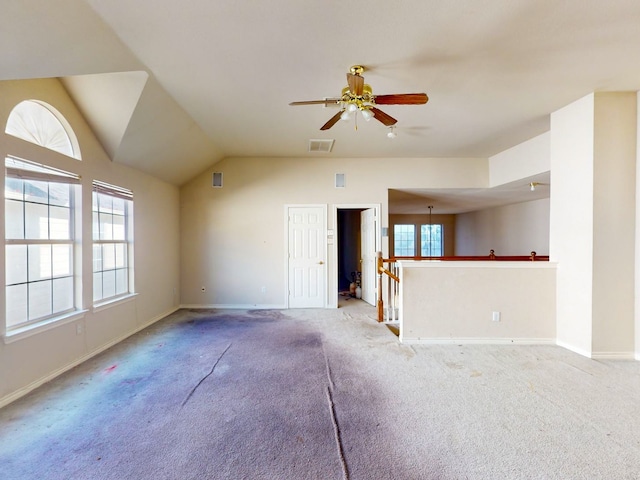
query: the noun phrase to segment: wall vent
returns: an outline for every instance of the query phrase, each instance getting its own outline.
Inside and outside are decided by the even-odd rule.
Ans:
[[[335,176],[335,187],[338,188],[345,188],[346,186],[346,181],[345,174],[343,173],[336,173]]]
[[[223,176],[222,172],[214,172],[212,176],[212,186],[215,188],[222,188],[223,184]]]
[[[334,139],[310,139],[309,144],[308,151],[312,153],[326,153],[331,152],[334,143]]]

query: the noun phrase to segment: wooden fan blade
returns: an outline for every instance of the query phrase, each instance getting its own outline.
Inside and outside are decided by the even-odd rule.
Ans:
[[[370,109],[374,114],[374,118],[375,118],[386,126],[391,126],[397,123],[396,119],[387,114],[375,107],[371,107]]]
[[[374,98],[375,103],[380,105],[403,104],[426,104],[428,100],[428,96],[424,93],[413,93],[409,94],[400,94],[380,95],[376,95]]]
[[[305,101],[301,101],[293,102],[289,103],[290,106],[307,105],[313,105],[318,104],[322,105],[329,106],[335,105],[340,103],[340,99],[334,98],[330,98],[332,99],[319,100]]]
[[[319,129],[321,130],[327,130],[329,129],[339,120],[342,113],[342,109],[341,111],[337,113],[328,121]]]
[[[362,76],[349,73],[347,75],[347,80],[350,92],[354,95],[358,96],[362,95],[363,91],[364,83],[364,79]]]

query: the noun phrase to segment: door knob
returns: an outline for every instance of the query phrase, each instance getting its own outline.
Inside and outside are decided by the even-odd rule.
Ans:
[[[319,265],[323,265],[325,263],[323,261],[319,261],[318,263]]]

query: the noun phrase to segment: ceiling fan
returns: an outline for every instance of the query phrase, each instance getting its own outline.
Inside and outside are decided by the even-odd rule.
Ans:
[[[374,95],[370,85],[364,83],[363,73],[366,68],[360,65],[353,65],[347,75],[347,86],[343,88],[340,98],[329,98],[321,100],[290,102],[291,106],[320,104],[327,106],[336,105],[340,106],[340,110],[323,125],[319,130],[328,130],[341,119],[346,120],[360,113],[366,121],[374,118],[388,127],[395,125],[397,120],[376,107],[376,105],[412,105],[427,104],[428,98],[426,93],[393,94],[383,95]]]

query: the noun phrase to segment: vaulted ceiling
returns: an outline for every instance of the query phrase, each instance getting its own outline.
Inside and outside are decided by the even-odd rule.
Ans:
[[[142,169],[178,186],[222,158],[249,156],[272,157],[302,157],[315,154],[342,157],[472,157],[485,158],[548,130],[549,113],[593,91],[640,90],[640,3],[636,0],[535,0],[402,0],[299,1],[147,0],[0,0],[0,80],[51,77],[60,77],[114,161]],[[397,119],[397,139],[386,138],[387,128],[378,122],[341,122],[325,132],[318,130],[337,110],[317,105],[291,107],[289,102],[339,96],[351,64],[365,65],[364,77],[376,94],[426,92],[431,98],[426,105],[384,106],[383,110]],[[332,153],[307,152],[309,139],[336,139]]]

